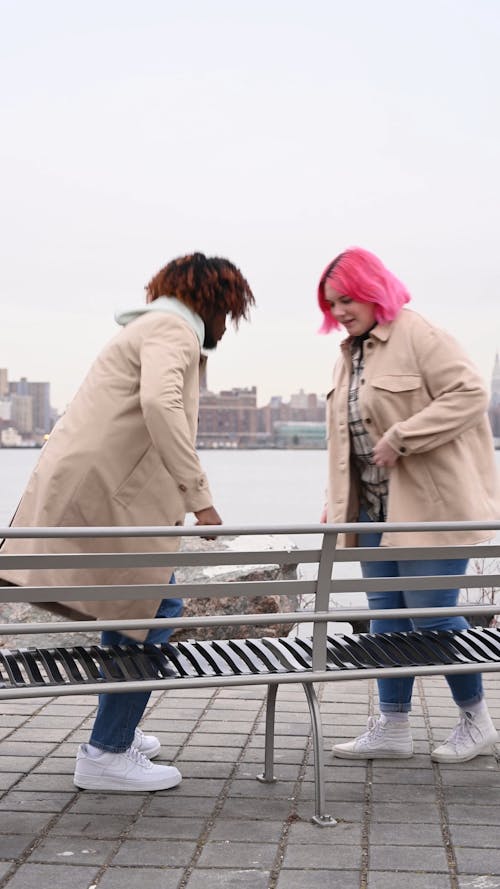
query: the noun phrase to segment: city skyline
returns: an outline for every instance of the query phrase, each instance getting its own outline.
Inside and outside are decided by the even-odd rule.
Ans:
[[[247,278],[258,302],[250,324],[242,323],[236,335],[231,329],[210,361],[213,389],[256,384],[263,403],[275,392],[328,391],[341,336],[319,337],[321,318],[314,295],[321,270],[344,248],[355,243],[373,251],[404,281],[412,295],[411,307],[456,336],[488,381],[498,342],[500,184],[497,159],[500,153],[500,5],[489,0],[423,0],[418,4],[364,0],[263,1],[237,5],[226,0],[172,4],[157,0],[72,3],[26,1],[1,6],[0,71],[6,91],[0,154],[3,176],[0,227],[1,360],[16,378],[51,379],[53,403],[63,411],[104,343],[115,334],[114,311],[143,304],[145,283],[168,260],[195,250],[232,259]]]

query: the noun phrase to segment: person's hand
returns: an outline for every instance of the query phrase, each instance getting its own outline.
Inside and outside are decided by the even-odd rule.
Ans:
[[[320,519],[320,523],[322,524],[326,524],[327,522],[327,506],[325,505],[321,513]]]
[[[379,467],[385,467],[390,468],[394,467],[400,455],[389,445],[387,441],[383,438],[378,441],[373,450],[373,456],[375,465]]]
[[[194,513],[197,520],[194,524],[198,526],[203,525],[222,525],[223,523],[221,518],[216,509],[212,506]],[[203,540],[215,540],[215,537],[202,537]]]

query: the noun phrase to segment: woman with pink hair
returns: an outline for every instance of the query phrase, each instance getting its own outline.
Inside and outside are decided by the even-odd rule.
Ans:
[[[344,328],[348,334],[334,369],[332,388],[326,401],[329,450],[329,475],[327,503],[321,520],[335,523],[358,522],[496,521],[500,510],[500,494],[491,431],[486,412],[488,403],[487,389],[474,366],[454,338],[405,306],[411,298],[405,286],[372,252],[353,246],[335,258],[322,273],[317,296],[323,316],[322,333]],[[414,753],[409,717],[414,679],[410,677],[378,680],[380,715],[370,718],[367,731],[351,741],[333,746],[335,756],[354,759],[409,757]],[[484,699],[481,674],[455,674],[445,677],[460,713],[457,725],[446,741],[431,752],[433,761],[464,763],[489,748],[498,738]],[[467,559],[361,562],[363,577],[380,577],[465,574]],[[367,593],[371,609],[455,607],[460,590],[434,590]],[[464,617],[372,620],[371,632],[422,630],[460,630],[469,626]],[[429,546],[436,543],[435,534],[373,531],[346,540],[347,545],[378,546]],[[482,543],[494,536],[489,531],[439,533],[440,545]]]

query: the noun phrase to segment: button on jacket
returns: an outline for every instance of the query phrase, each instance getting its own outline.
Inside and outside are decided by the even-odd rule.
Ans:
[[[487,415],[488,393],[477,370],[454,338],[411,310],[403,309],[392,323],[376,325],[365,342],[364,384],[358,391],[362,418],[374,445],[383,437],[400,456],[390,473],[387,522],[455,521],[496,521],[500,515],[500,490],[490,425]],[[338,523],[359,521],[359,499],[355,476],[350,468],[350,442],[348,428],[348,395],[351,370],[350,339],[342,342],[341,353],[334,370],[333,387],[327,399],[327,429],[329,447],[328,521]],[[436,535],[425,532],[417,533],[384,533],[381,545],[430,545],[436,543]],[[463,531],[458,533],[440,532],[438,541],[443,545],[484,542],[493,537],[494,531]],[[355,545],[355,538],[345,543]]]

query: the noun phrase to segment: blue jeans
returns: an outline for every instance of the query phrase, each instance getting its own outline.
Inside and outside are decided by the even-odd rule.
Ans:
[[[465,575],[468,559],[442,560],[361,562],[362,575],[369,578],[384,577],[435,575]],[[429,590],[376,592],[367,593],[369,608],[376,609],[430,607],[453,607],[458,603],[459,589],[447,590]],[[371,621],[371,631],[375,633],[392,632],[405,632],[416,629],[429,630],[463,630],[470,626],[463,616],[455,615],[448,617],[429,617],[410,619],[376,619]],[[379,700],[381,713],[406,712],[410,711],[414,677],[378,679]],[[451,690],[454,701],[462,709],[481,700],[483,693],[481,673],[447,675],[446,679]],[[382,536],[378,533],[359,534],[359,546],[378,547]],[[367,522],[371,521],[363,509],[358,521]]]
[[[150,691],[143,692],[105,693],[99,696],[99,704],[96,718],[90,739],[92,745],[105,751],[114,752],[123,752],[132,744],[135,732],[151,695]],[[156,614],[156,618],[172,618],[182,614],[183,604],[181,599],[168,598],[162,601]],[[101,640],[102,645],[131,644],[134,640],[115,631],[104,631]],[[173,628],[150,629],[145,641],[149,643],[159,643],[166,642],[173,632]],[[175,578],[173,574],[169,583],[175,583]]]

